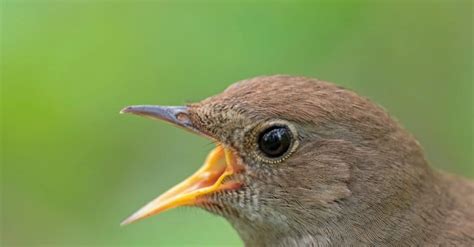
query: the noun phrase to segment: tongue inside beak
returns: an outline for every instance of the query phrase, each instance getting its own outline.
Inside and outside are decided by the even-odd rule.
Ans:
[[[231,151],[219,145],[210,152],[203,166],[191,176],[182,182],[172,188],[143,207],[121,223],[122,226],[136,221],[162,212],[175,207],[197,205],[199,197],[210,194],[219,190],[230,189],[231,184],[223,184],[223,180],[228,176],[235,173],[235,160]]]

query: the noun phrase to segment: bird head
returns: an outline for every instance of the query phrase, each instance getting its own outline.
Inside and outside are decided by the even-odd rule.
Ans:
[[[222,93],[197,103],[179,107],[150,106],[146,105],[125,107],[121,112],[139,115],[154,119],[163,120],[215,141],[218,145],[208,156],[202,167],[193,175],[152,201],[123,222],[124,225],[178,206],[196,206],[227,218],[244,238],[252,234],[253,230],[261,232],[267,230],[277,234],[295,230],[304,231],[322,224],[332,224],[342,217],[364,216],[364,210],[374,209],[374,204],[389,208],[393,207],[392,201],[411,198],[410,188],[417,186],[418,174],[424,174],[426,166],[418,143],[405,131],[380,107],[350,91],[329,83],[309,78],[277,75],[255,78],[238,82],[232,85]]]

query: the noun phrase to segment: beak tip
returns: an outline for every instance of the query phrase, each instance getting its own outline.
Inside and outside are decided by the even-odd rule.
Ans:
[[[126,107],[122,109],[121,109],[119,113],[122,114],[129,113],[132,107],[130,106],[128,106]]]
[[[120,226],[125,226],[130,224],[137,220],[134,216],[133,214],[132,216],[131,216],[124,220],[120,223]]]

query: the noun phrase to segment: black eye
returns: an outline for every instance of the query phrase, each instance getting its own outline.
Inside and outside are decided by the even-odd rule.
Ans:
[[[281,156],[287,152],[291,144],[291,137],[290,130],[285,127],[273,127],[265,130],[259,137],[258,144],[261,151],[266,155],[271,158],[275,158]]]

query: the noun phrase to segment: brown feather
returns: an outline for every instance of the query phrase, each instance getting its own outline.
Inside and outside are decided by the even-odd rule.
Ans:
[[[231,86],[221,94],[191,105],[191,119],[194,125],[234,150],[239,156],[240,162],[247,168],[245,173],[236,175],[235,179],[245,181],[246,186],[241,190],[213,195],[214,204],[203,207],[227,218],[236,229],[246,244],[250,246],[382,246],[386,245],[401,246],[474,246],[474,183],[430,168],[418,141],[394,120],[384,109],[353,92],[330,83],[309,78],[278,75],[259,77],[242,81]],[[265,162],[256,155],[253,143],[256,129],[261,125],[275,120],[286,121],[298,131],[298,147],[288,158],[274,163]]]

